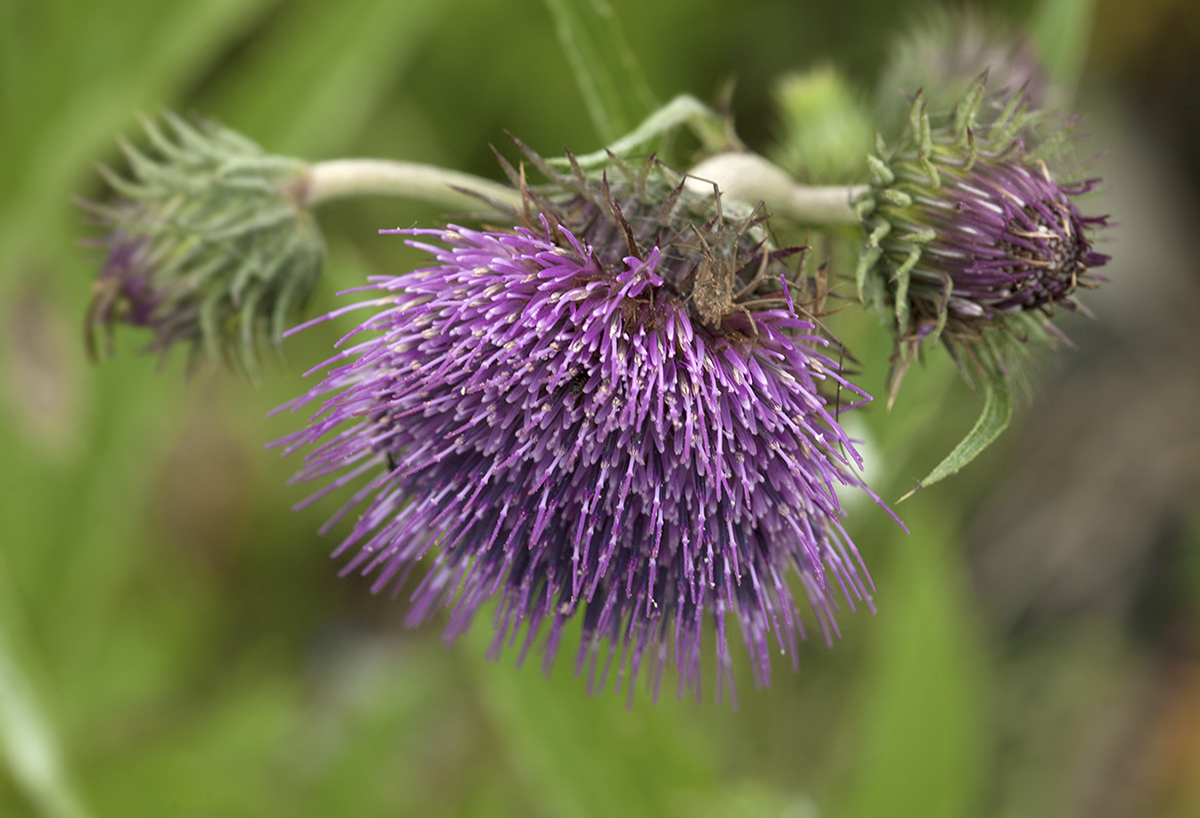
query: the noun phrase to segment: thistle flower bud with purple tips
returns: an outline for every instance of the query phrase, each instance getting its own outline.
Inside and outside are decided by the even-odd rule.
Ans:
[[[970,88],[947,119],[933,126],[922,93],[913,100],[909,125],[900,144],[891,151],[880,145],[877,156],[869,157],[874,180],[858,205],[867,238],[857,272],[860,295],[877,306],[896,336],[897,351],[889,388],[893,399],[905,372],[927,338],[931,347],[940,339],[969,376],[968,359],[989,379],[1007,378],[1011,351],[1030,336],[1043,337],[1053,331],[1047,320],[1058,306],[1076,309],[1075,292],[1103,280],[1092,272],[1109,257],[1092,249],[1092,231],[1105,225],[1105,217],[1083,217],[1073,198],[1092,190],[1096,179],[1065,185],[1056,180],[1044,161],[1066,132],[1029,150],[1018,133],[1028,133],[1040,114],[1029,111],[1021,92],[1007,97],[1000,112],[977,132],[977,111],[984,100],[985,74]]]
[[[306,165],[297,160],[267,155],[257,145],[240,135],[206,122],[194,127],[178,117],[166,115],[169,135],[152,122],[144,123],[154,156],[124,145],[132,176],[129,180],[106,170],[107,181],[122,198],[113,204],[87,206],[111,232],[101,243],[108,246],[108,258],[98,277],[88,317],[88,340],[94,354],[94,334],[102,327],[110,345],[113,326],[118,323],[150,328],[155,334],[149,348],[163,353],[175,343],[190,344],[193,358],[204,348],[212,355],[234,352],[246,370],[253,370],[256,348],[264,336],[278,341],[309,298],[321,271],[325,246],[318,225],[302,203]]]
[[[702,622],[710,617],[717,635],[718,693],[732,684],[725,614],[735,616],[759,683],[767,684],[771,643],[796,658],[795,638],[805,634],[789,575],[795,574],[827,639],[834,633],[835,588],[849,604],[870,599],[870,579],[839,523],[838,485],[863,486],[851,467],[859,458],[836,418],[832,392],[868,399],[843,378],[825,339],[802,314],[802,293],[780,250],[772,249],[755,212],[734,218],[714,196],[698,197],[654,161],[633,169],[617,161],[612,178],[560,173],[528,152],[553,183],[534,192],[513,172],[524,197],[523,225],[509,230],[405,230],[411,244],[432,253],[438,263],[404,275],[375,277],[363,306],[381,309],[357,330],[362,338],[329,362],[329,375],[291,408],[317,401],[321,408],[305,428],[281,442],[288,451],[308,449],[299,480],[331,480],[318,497],[361,478],[365,481],[327,527],[362,503],[366,506],[336,553],[355,552],[344,570],[375,574],[374,590],[400,589],[417,563],[431,557],[428,571],[412,593],[411,626],[450,606],[447,640],[464,632],[482,603],[496,595],[494,653],[524,630],[522,658],[543,632],[546,668],[553,662],[568,619],[581,616],[583,633],[575,671],[589,665],[589,687],[602,689],[612,665],[631,682],[645,668],[656,692],[666,663],[677,666],[680,686],[699,686]]]

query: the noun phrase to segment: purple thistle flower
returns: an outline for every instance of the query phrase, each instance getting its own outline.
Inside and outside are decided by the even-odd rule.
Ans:
[[[858,204],[867,237],[858,268],[858,284],[864,300],[874,303],[896,336],[897,352],[892,371],[890,392],[893,400],[907,367],[919,354],[922,341],[944,339],[948,350],[968,375],[964,362],[970,359],[989,379],[1006,378],[1023,341],[1031,337],[1051,339],[1056,332],[1049,322],[1057,306],[1078,309],[1074,295],[1078,287],[1093,288],[1103,279],[1092,271],[1107,262],[1108,256],[1092,249],[1091,233],[1106,225],[1106,217],[1084,217],[1072,199],[1093,190],[1098,179],[1063,185],[1053,177],[1044,159],[1068,136],[1064,130],[1028,151],[1023,134],[1029,135],[1042,113],[1029,111],[1023,92],[1000,98],[1003,109],[980,127],[977,118],[987,80],[986,73],[975,82],[943,124],[931,127],[923,93],[914,98],[909,126],[898,148],[869,158],[874,178],[869,191]]]
[[[525,627],[521,659],[544,630],[544,667],[552,665],[568,619],[583,617],[576,673],[588,665],[589,689],[596,689],[601,644],[608,643],[599,690],[613,665],[632,684],[646,660],[655,693],[668,661],[679,671],[679,688],[699,685],[702,623],[710,616],[717,640],[718,699],[725,681],[734,694],[724,615],[735,615],[758,685],[768,684],[772,642],[798,662],[795,636],[806,636],[788,574],[794,571],[828,642],[835,633],[836,588],[850,605],[870,599],[870,578],[840,524],[836,484],[863,486],[851,467],[859,458],[818,387],[823,384],[869,399],[841,377],[837,361],[820,351],[829,342],[791,309],[776,253],[752,242],[749,218],[736,234],[717,219],[685,223],[644,253],[633,238],[655,223],[637,182],[611,198],[607,209],[576,208],[575,231],[555,218],[546,198],[535,228],[382,231],[440,238],[442,245],[408,240],[437,258],[437,266],[371,280],[376,297],[357,306],[383,308],[346,339],[368,333],[333,359],[324,381],[289,407],[321,402],[306,428],[279,442],[289,452],[309,447],[298,480],[331,480],[301,506],[374,472],[324,529],[361,504],[367,504],[335,554],[356,551],[343,570],[375,575],[373,590],[400,589],[419,561],[433,559],[411,598],[410,627],[450,606],[447,641],[464,632],[481,604],[497,595],[493,657]],[[717,321],[703,320],[689,294],[701,262],[722,260],[757,288],[759,267],[771,267],[769,297],[754,300],[754,313],[734,306]],[[679,210],[682,183],[663,212]],[[599,247],[586,240],[597,235],[612,239]]]

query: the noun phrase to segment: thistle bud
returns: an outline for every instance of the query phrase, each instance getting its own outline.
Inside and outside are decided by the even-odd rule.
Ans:
[[[1093,189],[1097,179],[1066,185],[1056,180],[1043,158],[1067,132],[1029,151],[1019,133],[1030,133],[1039,114],[1030,112],[1022,92],[1007,96],[988,126],[977,128],[977,114],[984,99],[985,75],[974,83],[947,118],[932,120],[921,92],[913,99],[909,124],[898,146],[890,150],[880,143],[877,156],[868,157],[874,179],[857,206],[867,236],[857,271],[860,296],[876,305],[895,333],[898,353],[891,379],[892,397],[925,338],[934,346],[940,337],[960,363],[968,357],[990,378],[1007,377],[1004,345],[1047,331],[1047,320],[1058,306],[1074,309],[1077,288],[1095,286],[1101,279],[1092,272],[1109,258],[1092,248],[1091,232],[1105,224],[1105,217],[1083,217],[1073,199]]]
[[[860,180],[862,157],[871,147],[871,131],[870,120],[851,84],[839,70],[827,65],[801,73],[788,74],[778,80],[774,89],[783,128],[782,140],[773,158],[798,179],[810,184],[829,184]]]
[[[270,155],[244,137],[210,123],[193,126],[176,116],[166,115],[167,132],[151,121],[144,125],[152,150],[150,154],[123,144],[132,176],[126,179],[104,168],[106,179],[120,197],[115,203],[86,205],[110,231],[99,243],[107,246],[108,256],[96,282],[87,321],[89,347],[95,356],[94,334],[102,327],[111,351],[113,326],[120,323],[149,328],[155,335],[148,348],[163,353],[177,343],[190,344],[193,360],[203,350],[214,356],[234,352],[247,371],[254,370],[256,349],[265,336],[277,342],[309,298],[323,266],[324,243],[315,219],[301,204],[306,165],[297,160]]]

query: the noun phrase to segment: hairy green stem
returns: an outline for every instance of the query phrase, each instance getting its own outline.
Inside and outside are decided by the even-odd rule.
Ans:
[[[298,187],[299,204],[308,208],[335,199],[365,195],[396,196],[469,211],[486,209],[489,201],[518,207],[522,204],[519,191],[494,181],[436,166],[391,160],[347,159],[323,162],[312,165]],[[859,223],[850,203],[867,189],[863,186],[808,186],[796,184],[786,172],[755,153],[727,152],[710,157],[691,170],[689,184],[702,193],[706,185],[715,181],[723,195],[754,205],[763,202],[768,212],[803,225],[828,226]],[[642,143],[649,130],[664,131],[664,120],[647,124],[608,148],[615,154]],[[595,164],[591,160],[609,156],[604,153],[576,158],[581,165]]]
[[[503,184],[469,174],[424,164],[389,160],[367,159],[342,159],[313,164],[300,185],[299,197],[301,206],[310,207],[332,200],[360,195],[377,195],[409,198],[447,207],[473,211],[487,208],[489,200],[503,204],[520,205],[521,197],[519,192]]]
[[[867,191],[867,186],[810,186],[798,184],[783,170],[759,155],[751,153],[721,153],[704,160],[689,172],[689,183],[699,191],[707,183],[717,183],[722,195],[754,205],[762,201],[768,213],[786,218],[799,224],[816,227],[855,224],[860,222],[852,207],[852,202]]]
[[[584,169],[599,167],[609,163],[609,154],[623,156],[633,153],[649,144],[653,140],[682,125],[688,125],[705,150],[714,151],[737,149],[742,147],[724,118],[694,97],[685,94],[678,96],[653,113],[634,130],[603,149],[592,153],[575,157],[577,164]],[[557,165],[568,166],[569,160],[556,158],[549,161]]]

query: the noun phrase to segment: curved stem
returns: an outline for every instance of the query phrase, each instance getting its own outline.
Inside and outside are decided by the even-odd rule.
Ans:
[[[403,197],[464,210],[478,210],[492,202],[519,206],[522,200],[519,192],[503,184],[476,176],[431,165],[391,160],[365,159],[343,159],[312,164],[304,181],[299,204],[309,207],[331,200],[353,196],[374,195]]]
[[[592,153],[575,157],[577,164],[586,170],[609,163],[609,153],[624,156],[646,145],[654,139],[681,125],[687,125],[706,150],[715,151],[734,149],[742,147],[730,130],[725,119],[694,97],[686,94],[676,97],[648,117],[634,130],[603,149]],[[569,160],[557,158],[550,160],[554,164],[567,165]]]
[[[783,170],[759,155],[751,153],[726,153],[708,157],[689,172],[689,184],[699,189],[707,183],[716,182],[723,195],[751,204],[763,203],[769,213],[787,218],[802,225],[823,226],[858,224],[860,220],[853,209],[852,202],[868,190],[867,185],[847,186],[810,186],[798,184]]]

